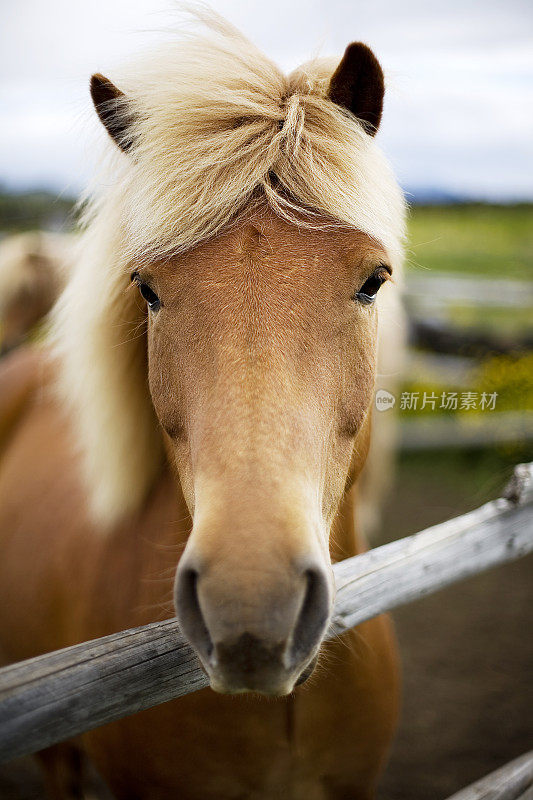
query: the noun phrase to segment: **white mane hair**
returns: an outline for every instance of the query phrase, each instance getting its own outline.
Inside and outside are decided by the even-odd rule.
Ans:
[[[404,200],[394,178],[374,140],[355,117],[326,98],[329,82],[338,62],[320,59],[303,65],[288,76],[236,30],[213,12],[193,12],[203,27],[201,33],[181,33],[112,78],[127,97],[133,123],[131,148],[125,153],[109,140],[109,170],[88,202],[76,269],[56,308],[53,323],[55,349],[60,361],[60,393],[73,419],[85,475],[90,509],[95,520],[106,527],[140,508],[163,462],[162,439],[148,392],[145,336],[139,334],[145,316],[132,292],[127,292],[133,263],[185,251],[221,231],[260,192],[278,213],[312,226],[318,226],[313,210],[373,236],[383,244],[393,265],[400,265],[404,230]]]

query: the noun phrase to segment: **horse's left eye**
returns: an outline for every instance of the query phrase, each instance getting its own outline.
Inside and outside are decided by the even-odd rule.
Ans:
[[[148,284],[142,281],[138,273],[134,273],[131,280],[136,283],[143,298],[151,311],[155,312],[159,310],[161,306],[161,302],[158,296]]]
[[[374,272],[365,282],[359,291],[355,295],[354,299],[364,304],[368,304],[373,303],[381,286],[387,279],[390,275],[388,268],[384,266],[379,266]]]

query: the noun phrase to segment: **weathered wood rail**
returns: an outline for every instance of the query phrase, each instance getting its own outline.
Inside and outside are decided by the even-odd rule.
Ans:
[[[528,308],[533,304],[533,288],[530,281],[511,279],[500,279],[479,275],[448,272],[437,270],[420,270],[407,272],[405,292],[407,298],[426,306],[457,304],[459,299],[463,298],[462,303],[466,305],[475,305],[486,307]]]
[[[456,307],[485,309],[498,308],[511,311],[531,308],[533,301],[533,290],[531,282],[516,280],[504,280],[481,276],[421,270],[407,272],[404,294],[409,320],[409,337],[412,345],[439,353],[459,353],[477,358],[489,357],[495,354],[508,354],[530,348],[533,340],[531,328],[506,333],[501,330],[488,331],[483,329],[460,326],[454,323],[453,312]]]
[[[454,794],[449,800],[533,800],[533,751],[530,751],[495,771],[466,788]]]
[[[205,687],[207,680],[194,653],[184,639],[175,620],[167,620],[81,644],[0,669],[0,762],[32,752],[112,721]],[[518,466],[504,496],[462,516],[334,565],[337,592],[333,620],[327,636],[332,638],[376,615],[436,591],[442,587],[499,564],[516,559],[533,550],[533,463]]]

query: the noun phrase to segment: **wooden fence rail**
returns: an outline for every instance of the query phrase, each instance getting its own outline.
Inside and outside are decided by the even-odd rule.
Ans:
[[[533,800],[533,751],[530,751],[476,782],[470,786],[454,794],[449,800]]]
[[[437,270],[422,271],[407,271],[405,293],[408,300],[425,306],[468,305],[487,307],[528,308],[533,304],[533,288],[529,280],[500,279],[479,275],[448,272]]]
[[[183,637],[176,620],[167,620],[84,643],[3,668],[0,672],[0,762],[38,750],[109,722],[205,687],[207,680],[194,653]],[[327,636],[333,637],[378,614],[421,597],[468,576],[517,558],[533,550],[533,463],[519,465],[503,497],[462,516],[334,565],[337,592],[333,620]]]

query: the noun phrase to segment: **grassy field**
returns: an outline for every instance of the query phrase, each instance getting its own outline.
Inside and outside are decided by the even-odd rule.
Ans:
[[[533,279],[533,204],[515,206],[461,205],[434,207],[417,206],[412,209],[409,227],[409,245],[407,255],[408,268],[451,272],[470,273],[496,278]]]
[[[408,244],[406,261],[408,272],[422,271],[428,274],[440,271],[500,278],[533,280],[533,204],[498,206],[483,204],[438,206],[414,206],[410,211]],[[68,231],[75,224],[74,199],[39,190],[15,194],[2,190],[0,186],[0,235],[41,228]],[[531,309],[481,308],[468,304],[468,297],[459,296],[456,304],[449,304],[450,321],[459,328],[471,328],[499,330],[504,334],[513,334],[533,328],[533,314]]]
[[[75,203],[73,198],[56,195],[45,190],[39,190],[17,193],[3,192],[0,187],[0,233],[15,233],[28,230],[47,229],[58,229],[67,230],[71,227],[73,220],[72,216]]]
[[[409,224],[409,242],[407,254],[408,269],[415,269],[481,274],[491,277],[505,277],[525,280],[533,278],[533,204],[498,206],[478,204],[443,206],[416,206],[411,209]],[[67,228],[72,224],[74,200],[42,191],[14,194],[2,192],[0,187],[0,232],[12,232],[53,226]]]
[[[487,279],[533,281],[533,205],[497,206],[472,204],[435,207],[417,206],[412,209],[409,224],[409,238],[406,261],[408,273],[430,275],[439,272],[454,273],[469,277],[482,276]],[[490,306],[484,307],[470,302],[470,297],[458,292],[457,301],[449,304],[447,310],[449,322],[459,329],[472,329],[514,338],[533,334],[533,311],[531,307],[514,308]]]

